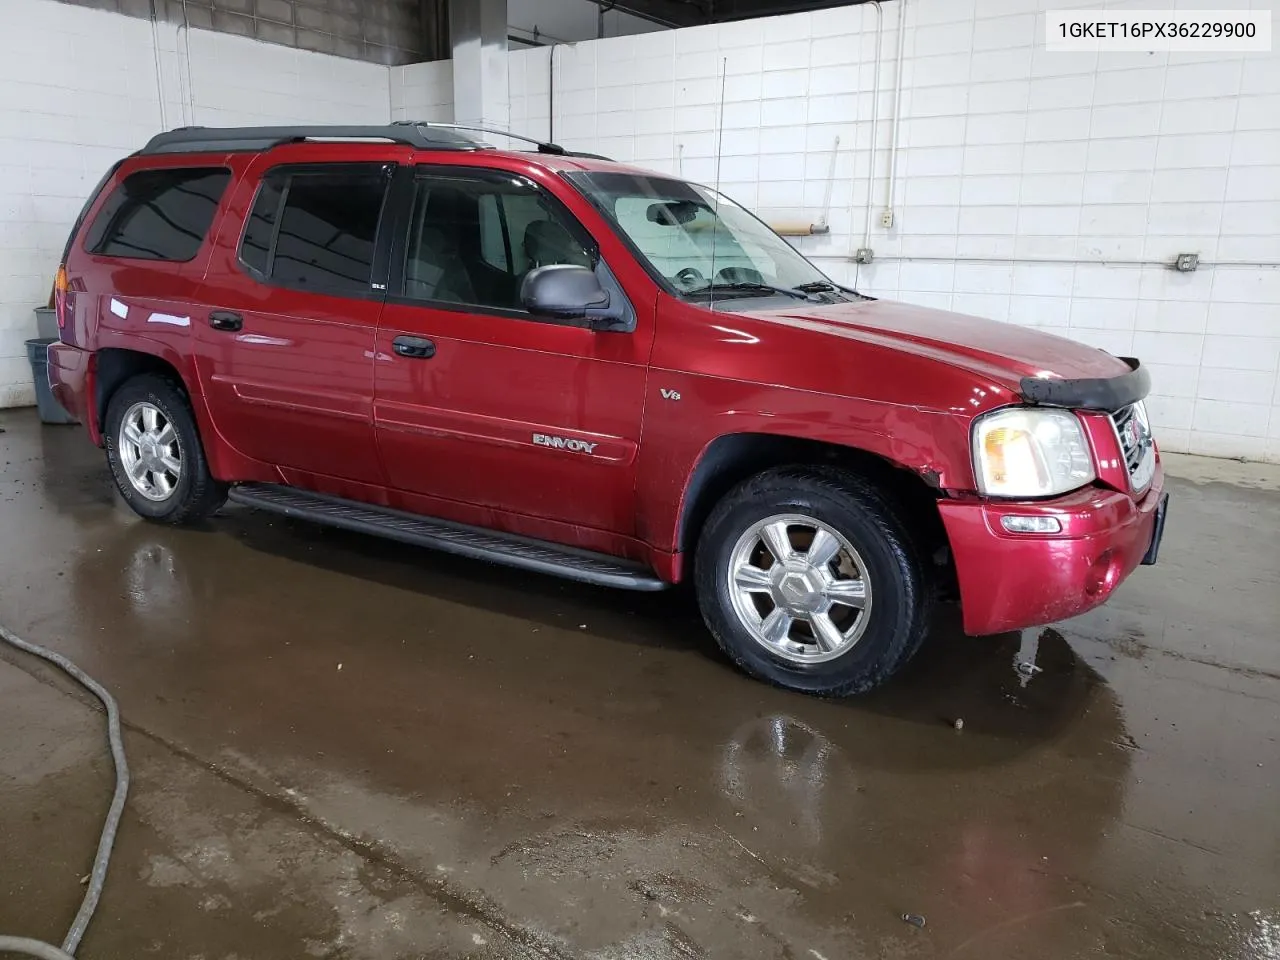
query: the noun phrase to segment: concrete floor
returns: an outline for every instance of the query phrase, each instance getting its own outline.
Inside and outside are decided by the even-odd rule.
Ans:
[[[117,694],[125,720],[135,783],[102,906],[80,953],[84,958],[412,957],[739,958],[1196,957],[1242,960],[1280,957],[1280,493],[1264,488],[1278,471],[1254,468],[1255,486],[1173,479],[1170,523],[1160,566],[1140,570],[1100,612],[1028,634],[969,640],[945,624],[907,672],[883,692],[854,702],[824,702],[774,690],[740,676],[716,653],[687,595],[634,596],[588,589],[230,508],[205,531],[170,530],[140,522],[114,498],[102,458],[77,428],[41,428],[31,412],[0,411],[0,624],[70,655]],[[101,719],[82,694],[42,665],[3,647],[0,669],[0,931],[58,941],[74,913],[111,787]],[[1012,669],[1021,647],[1043,670],[1027,682]],[[921,930],[902,921],[907,912],[928,918]]]

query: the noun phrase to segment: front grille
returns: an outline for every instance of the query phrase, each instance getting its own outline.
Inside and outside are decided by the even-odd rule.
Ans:
[[[1154,442],[1144,408],[1139,404],[1133,404],[1113,413],[1111,417],[1130,478],[1132,488],[1136,491],[1144,489],[1150,482],[1154,473],[1155,461]]]

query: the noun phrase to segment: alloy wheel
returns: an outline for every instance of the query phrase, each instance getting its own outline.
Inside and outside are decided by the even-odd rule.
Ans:
[[[122,467],[132,487],[147,499],[158,502],[169,499],[180,480],[183,468],[181,447],[174,425],[156,405],[141,400],[129,407],[121,421],[117,446]]]
[[[769,651],[796,664],[822,663],[843,655],[860,640],[867,626],[872,600],[872,588],[864,562],[849,540],[828,524],[806,515],[787,514],[767,517],[748,528],[737,541],[729,557],[728,583],[733,609],[751,636]]]

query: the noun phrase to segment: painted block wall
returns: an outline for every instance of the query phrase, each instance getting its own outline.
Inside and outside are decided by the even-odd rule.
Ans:
[[[831,233],[795,242],[833,276],[873,294],[1042,328],[1145,361],[1154,374],[1151,414],[1166,450],[1280,460],[1280,54],[1067,54],[1046,52],[1040,0],[908,0],[897,165],[892,201],[887,200],[900,1],[883,4],[883,25],[872,5],[580,43],[557,49],[555,138],[561,143],[709,183],[719,178],[723,190],[769,219],[828,220]],[[513,130],[547,137],[547,50],[512,51],[509,70]],[[1162,265],[1180,252],[1196,252],[1208,266],[1179,275]],[[877,259],[859,268],[849,255],[865,244]],[[1275,22],[1280,22],[1280,2],[1263,0]],[[879,225],[887,204],[895,215],[891,229]],[[882,43],[877,103],[876,44]],[[721,69],[725,102],[720,126]]]
[[[7,0],[0,38],[0,408],[35,402],[23,340],[36,336],[32,307],[46,303],[67,234],[86,196],[109,166],[160,130],[185,124],[219,125],[300,122],[386,123],[390,115],[389,73],[387,67],[201,30],[181,32],[171,23],[152,27],[149,21],[47,0]]]
[[[176,24],[186,23],[195,28],[215,31],[384,65],[409,63],[425,58],[434,45],[429,7],[418,0],[61,0],[68,3],[117,12],[148,20],[154,15]]]
[[[873,294],[1033,325],[1144,359],[1156,376],[1151,408],[1165,449],[1280,461],[1280,55],[1048,54],[1035,0],[917,0],[908,4],[896,172],[892,200],[887,199],[900,3],[857,7],[558,46],[555,140],[712,183],[772,219],[826,220],[831,233],[795,242],[833,275]],[[29,307],[43,300],[68,226],[101,169],[165,124],[453,118],[451,62],[384,68],[194,30],[186,37],[136,20],[41,0],[13,0],[24,12],[0,37],[0,406],[31,402],[22,340],[34,331]],[[509,54],[511,123],[516,132],[548,137],[548,49]],[[1160,265],[1179,252],[1198,252],[1207,265],[1188,275]],[[872,265],[856,266],[849,255],[864,244],[876,251]],[[725,97],[724,123],[718,123],[722,65]],[[895,214],[892,228],[879,226],[886,204]],[[69,65],[52,77],[49,63]]]
[[[391,120],[410,120],[448,122],[454,121],[453,60],[443,60],[390,68],[389,81]]]

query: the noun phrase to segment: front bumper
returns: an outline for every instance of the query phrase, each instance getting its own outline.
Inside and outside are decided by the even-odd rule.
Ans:
[[[1163,520],[1163,469],[1159,464],[1150,485],[1138,501],[1126,493],[1092,486],[1051,501],[1005,503],[982,500],[952,500],[938,502],[956,566],[965,633],[983,635],[1050,623],[1084,612],[1103,603],[1120,583],[1146,558],[1154,562],[1159,514]],[[1056,516],[1063,530],[1053,535],[1008,533],[1001,525],[1002,516]]]

